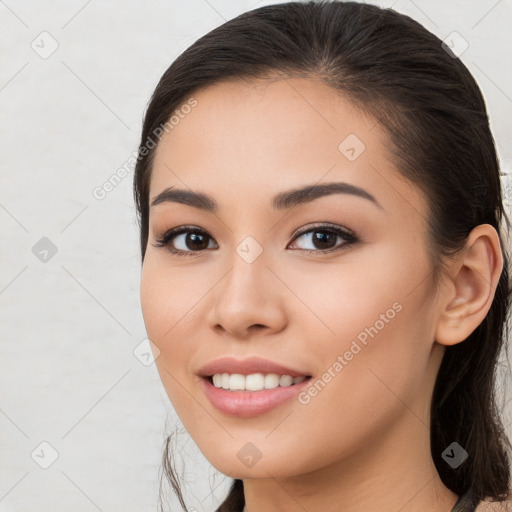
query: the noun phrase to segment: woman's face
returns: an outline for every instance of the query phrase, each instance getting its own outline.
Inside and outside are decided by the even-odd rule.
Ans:
[[[426,202],[420,190],[399,175],[390,160],[390,145],[382,127],[329,87],[313,80],[294,79],[211,85],[193,95],[196,102],[163,137],[157,147],[151,181],[149,204],[166,189],[206,194],[217,205],[213,212],[167,196],[149,209],[149,238],[142,271],[141,302],[148,338],[161,350],[156,362],[165,389],[180,419],[202,452],[219,471],[236,478],[263,478],[299,475],[368,455],[376,456],[382,448],[402,450],[419,437],[428,438],[428,407],[443,348],[434,342],[436,323],[435,293],[427,250]],[[199,375],[203,366],[224,356],[240,360],[258,356],[312,378],[291,387],[270,391],[233,391],[214,388],[220,409],[208,398],[213,386]],[[304,187],[343,184],[328,194],[297,195],[274,206],[275,197]],[[181,225],[197,234],[184,232],[168,240],[168,246],[156,247],[156,238]],[[284,397],[283,389],[289,398],[271,407],[260,395]],[[235,401],[244,394],[255,405]]]

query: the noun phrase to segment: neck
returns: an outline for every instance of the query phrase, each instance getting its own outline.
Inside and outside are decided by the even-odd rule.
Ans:
[[[377,509],[381,512],[412,512],[425,511],[450,512],[459,497],[445,487],[441,480],[431,457],[429,423],[406,408],[402,416],[386,431],[372,437],[372,441],[334,465],[296,476],[279,475],[277,471],[268,471],[274,478],[262,479],[244,479],[244,492],[247,512],[290,512],[300,510],[311,512],[364,512]]]

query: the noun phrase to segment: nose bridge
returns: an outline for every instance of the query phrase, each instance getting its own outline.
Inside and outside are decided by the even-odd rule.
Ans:
[[[264,249],[266,234],[268,227],[264,222],[259,223],[254,220],[259,213],[259,209],[255,212],[251,210],[250,206],[239,204],[240,208],[233,214],[232,222],[228,222],[231,226],[231,231],[230,238],[233,245],[226,257],[226,265],[232,269],[227,277],[231,284],[237,285],[241,282],[245,282],[249,283],[255,278],[264,278],[264,274],[270,271],[265,267],[268,262],[269,248],[268,243]],[[259,205],[259,200],[255,202]]]
[[[267,252],[259,242],[252,236],[245,236],[242,240],[227,257],[225,264],[231,268],[218,289],[213,310],[213,324],[222,326],[225,330],[238,337],[245,337],[250,327],[255,324],[276,330],[280,330],[285,320],[284,315],[283,305],[278,302],[279,295],[269,288],[279,285],[272,273],[267,267],[269,260]]]
[[[252,236],[249,235],[244,237],[240,243],[234,247],[234,251],[230,254],[228,263],[231,269],[226,279],[226,287],[229,288],[229,292],[233,293],[243,300],[245,295],[250,295],[252,300],[256,300],[257,295],[264,295],[264,288],[268,283],[268,276],[265,276],[269,271],[266,266],[268,261],[267,254],[262,245]]]

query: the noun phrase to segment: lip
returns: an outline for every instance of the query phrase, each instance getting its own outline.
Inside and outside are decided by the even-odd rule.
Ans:
[[[214,407],[225,414],[241,418],[251,418],[266,413],[296,397],[305,387],[310,385],[311,377],[299,383],[284,387],[280,386],[276,388],[257,391],[231,391],[215,387],[208,376],[201,376],[201,384],[204,392]]]
[[[251,357],[241,360],[231,357],[223,357],[214,360],[203,366],[197,373],[202,377],[209,377],[215,374],[225,373],[247,375],[254,373],[265,373],[263,374],[274,373],[280,375],[290,375],[291,377],[310,376],[309,372],[287,367],[275,362],[257,357]]]
[[[254,417],[267,412],[279,406],[297,396],[309,383],[312,375],[308,372],[286,366],[273,361],[257,357],[250,357],[242,360],[231,357],[221,357],[206,364],[197,372],[200,377],[203,390],[214,407],[225,414],[242,418]],[[288,386],[279,386],[275,388],[256,391],[231,391],[215,387],[210,379],[212,375],[222,373],[247,375],[255,373],[286,375],[293,377],[305,376],[310,377],[299,383]]]

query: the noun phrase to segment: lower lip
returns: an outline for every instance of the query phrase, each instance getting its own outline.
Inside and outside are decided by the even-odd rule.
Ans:
[[[222,412],[229,415],[245,418],[253,417],[267,412],[290,400],[298,395],[304,387],[308,386],[311,377],[306,379],[300,383],[282,387],[280,386],[273,389],[267,389],[259,391],[231,391],[215,387],[208,378],[201,377],[203,388],[212,405]]]

